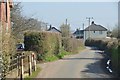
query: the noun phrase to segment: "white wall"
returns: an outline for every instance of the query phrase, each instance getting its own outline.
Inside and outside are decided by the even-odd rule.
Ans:
[[[107,36],[107,31],[102,31],[102,33],[101,35],[99,31],[95,31],[95,34],[94,31],[90,31],[91,32],[89,33],[90,32],[88,31],[84,31],[84,39],[85,41],[88,37],[89,39],[89,35],[90,34],[90,38],[106,38]]]

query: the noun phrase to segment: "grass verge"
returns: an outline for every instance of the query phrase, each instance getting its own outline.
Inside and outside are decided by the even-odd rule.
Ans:
[[[64,58],[65,55],[68,55],[77,54],[86,48],[84,47],[86,46],[81,46],[77,49],[76,50],[75,52],[68,52],[63,49],[62,49],[61,53],[58,54],[58,58],[60,59]]]
[[[64,50],[62,50],[61,53],[58,54],[58,58],[61,59],[66,55],[72,54],[71,53]]]
[[[50,56],[45,58],[45,62],[50,62],[58,60],[58,57],[54,55]]]
[[[43,58],[43,62],[50,62],[58,60],[64,58],[65,55],[70,55],[80,53],[80,51],[84,50],[85,48],[85,46],[81,46],[78,48],[73,52],[69,52],[65,51],[62,47],[60,53],[58,54],[51,55],[47,55],[44,57]]]

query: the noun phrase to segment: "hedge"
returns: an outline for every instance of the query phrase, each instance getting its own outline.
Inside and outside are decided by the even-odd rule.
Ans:
[[[103,40],[97,39],[92,40],[94,39],[89,39],[85,41],[85,45],[88,46],[93,46],[99,48],[100,50],[104,50],[108,57],[111,59],[112,65],[113,70],[119,74],[120,77],[120,42],[116,39],[117,40],[111,39],[107,40],[109,39],[101,39]]]
[[[83,42],[80,40],[75,38],[65,37],[66,38],[62,38],[62,46],[63,46],[65,51],[75,53],[77,53],[78,49],[78,48],[83,47]]]
[[[112,64],[114,71],[116,71],[117,72],[119,77],[120,77],[120,42],[119,40],[117,45],[119,46],[112,48],[112,54],[111,58]]]
[[[51,57],[55,57],[60,51],[61,47],[61,35],[59,33],[45,32],[41,32],[31,31],[27,31],[26,33],[25,31],[24,38],[25,50],[30,51],[35,51],[37,53],[39,61],[40,60],[41,60],[45,61]]]
[[[107,39],[87,39],[85,42],[85,46],[93,46],[97,47],[101,50],[104,50],[106,54],[109,54],[107,55],[112,56],[110,54],[113,47],[119,46],[118,45],[118,41],[117,40]]]
[[[53,61],[57,59],[58,57],[58,59],[63,57],[64,55],[72,53],[78,53],[79,49],[80,48],[82,47],[83,49],[83,41],[79,40],[75,38],[67,37],[63,38],[62,39],[61,34],[53,32],[46,31],[42,32],[30,31],[26,31],[24,35],[24,39],[25,49],[27,51],[33,51],[37,53],[37,57],[39,57],[36,59],[43,61]]]

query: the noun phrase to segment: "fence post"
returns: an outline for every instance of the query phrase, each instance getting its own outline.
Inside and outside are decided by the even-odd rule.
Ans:
[[[19,64],[19,53],[17,56],[17,63],[18,75],[18,77],[20,73]]]
[[[36,54],[32,53],[33,64],[33,68],[35,72],[36,70],[36,64],[35,55]]]
[[[24,76],[24,72],[23,65],[23,54],[22,52],[21,59],[21,74],[20,79],[23,80]]]
[[[34,58],[34,71],[36,71],[36,60]]]
[[[32,73],[31,64],[31,55],[29,55],[28,58],[29,66],[28,64],[29,68],[29,77]]]

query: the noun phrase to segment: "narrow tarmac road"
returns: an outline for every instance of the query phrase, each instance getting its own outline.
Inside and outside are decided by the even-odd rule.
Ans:
[[[102,51],[96,50],[92,50],[91,48],[87,47],[86,49],[78,54],[74,55],[72,55],[64,56],[66,57],[62,59],[54,62],[51,62],[40,64],[40,66],[42,69],[42,70],[37,77],[38,78],[110,78],[110,76],[106,73],[104,71],[102,67],[101,66],[101,59],[103,58],[101,54],[99,53]]]

